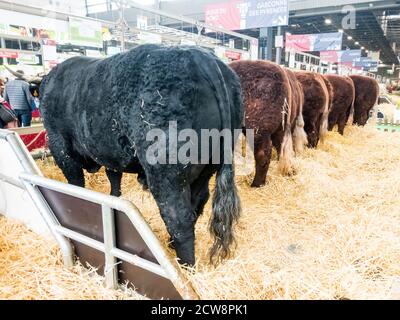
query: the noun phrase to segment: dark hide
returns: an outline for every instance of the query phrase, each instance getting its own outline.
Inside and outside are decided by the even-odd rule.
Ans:
[[[331,132],[335,126],[338,125],[338,130],[341,135],[344,135],[344,130],[347,124],[349,118],[352,113],[352,110],[354,106],[355,92],[353,81],[349,77],[345,77],[336,75],[324,75],[324,78],[331,84],[332,90],[332,103],[330,112],[329,117],[329,124],[328,128]]]
[[[323,75],[321,75],[322,78],[325,84],[328,91],[329,97],[329,112],[330,112],[332,108],[333,98],[333,88],[331,82]]]
[[[302,151],[307,143],[307,136],[304,130],[304,124],[305,126],[303,115],[304,100],[305,100],[302,84],[298,81],[296,76],[294,72],[286,68],[286,73],[287,73],[291,90],[291,97],[289,100],[291,117],[290,118],[291,125],[293,138],[293,144],[294,150],[298,153]]]
[[[291,88],[287,74],[283,68],[278,65],[271,62],[263,61],[238,61],[230,64],[231,67],[239,76],[242,88],[245,107],[245,129],[254,129],[254,153],[256,164],[256,172],[252,187],[259,187],[265,185],[271,158],[272,146],[275,146],[279,155],[284,136],[285,129],[282,125],[284,122],[285,127],[289,127],[289,133],[293,121],[294,124],[295,117],[290,114],[290,107],[286,114],[282,114],[285,110],[292,98]]]
[[[239,80],[232,70],[207,51],[193,47],[165,47],[157,45],[143,45],[125,53],[102,60],[83,57],[72,58],[57,66],[45,79],[41,87],[41,110],[49,138],[49,146],[56,162],[70,183],[81,187],[85,185],[83,169],[94,173],[104,166],[112,186],[112,195],[119,196],[122,172],[138,173],[140,181],[148,186],[157,203],[181,263],[192,265],[195,263],[194,238],[195,224],[209,198],[209,179],[217,172],[217,182],[213,200],[213,216],[210,225],[214,237],[213,256],[224,258],[228,256],[230,246],[234,241],[232,226],[239,216],[240,204],[235,185],[233,167],[229,164],[162,164],[150,165],[146,157],[146,152],[156,141],[147,141],[146,136],[150,129],[160,129],[168,135],[169,121],[178,121],[178,131],[185,129],[193,129],[200,135],[200,129],[240,129],[243,121],[243,110]],[[186,142],[178,142],[178,148],[182,146]],[[172,153],[167,150],[167,161]],[[218,151],[215,145],[211,153]]]
[[[349,77],[353,80],[355,88],[355,94],[354,117],[354,124],[362,126],[366,125],[367,121],[368,121],[371,109],[376,105],[379,97],[380,88],[378,83],[375,79],[365,76],[356,75],[352,75]]]
[[[304,128],[308,139],[308,146],[315,149],[318,145],[322,129],[324,126],[324,121],[326,122],[329,110],[329,103],[330,99],[328,90],[322,76],[316,73],[308,72],[296,72],[295,74],[298,80],[302,84],[304,95],[303,117],[305,124]],[[327,128],[327,122],[325,126]]]
[[[289,104],[291,105],[291,115],[290,122],[292,126],[292,130],[295,130],[296,120],[302,113],[304,102],[304,95],[302,86],[300,82],[298,81],[294,72],[286,68],[285,70],[287,74],[288,77],[291,90],[290,89],[291,93],[289,100]]]

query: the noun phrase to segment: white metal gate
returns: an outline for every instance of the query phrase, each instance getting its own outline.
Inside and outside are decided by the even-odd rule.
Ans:
[[[72,266],[76,256],[83,262],[87,262],[100,270],[104,274],[106,285],[111,288],[116,288],[123,282],[128,282],[142,295],[155,299],[197,299],[198,297],[188,282],[184,280],[175,262],[170,261],[158,240],[136,207],[129,201],[48,179],[43,177],[17,134],[6,130],[0,130],[0,147],[8,145],[0,150],[0,192],[6,188],[12,188],[29,195],[29,204],[32,208],[25,215],[35,214],[39,213],[47,227],[58,243],[62,251],[65,265]],[[2,159],[10,158],[9,152],[18,164],[19,170],[8,170],[7,165]],[[6,216],[16,217],[7,206],[3,209],[0,204],[0,208]],[[2,192],[3,201],[10,201],[10,192]],[[30,218],[22,215],[22,220],[25,224]]]

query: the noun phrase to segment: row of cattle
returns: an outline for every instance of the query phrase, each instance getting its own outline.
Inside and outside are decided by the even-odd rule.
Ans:
[[[210,228],[214,243],[209,254],[214,261],[228,257],[234,240],[233,225],[238,221],[241,210],[240,200],[235,184],[233,163],[212,163],[214,153],[233,152],[233,145],[227,150],[222,143],[217,151],[214,145],[210,150],[209,163],[150,164],[146,157],[147,152],[154,142],[147,139],[147,134],[154,128],[167,132],[171,121],[177,122],[179,130],[188,129],[195,130],[200,138],[202,129],[230,130],[243,129],[243,125],[256,130],[255,153],[257,161],[257,171],[254,186],[263,185],[268,167],[272,144],[280,151],[281,159],[287,159],[293,149],[293,144],[298,147],[305,143],[304,122],[310,145],[315,146],[321,133],[325,130],[329,111],[331,116],[330,128],[337,122],[343,127],[354,100],[354,88],[358,78],[351,81],[343,78],[323,78],[314,74],[295,74],[269,62],[236,62],[229,67],[208,51],[194,47],[166,47],[158,45],[144,45],[106,59],[75,57],[60,64],[45,77],[40,88],[42,115],[49,139],[49,147],[56,162],[69,182],[80,187],[85,187],[84,170],[94,173],[104,166],[111,185],[111,195],[121,196],[121,179],[123,173],[138,173],[138,181],[152,193],[171,238],[171,242],[181,263],[191,265],[195,264],[195,225],[210,197],[209,181],[216,172],[216,186],[214,190]],[[364,124],[364,109],[355,110],[356,123]],[[290,168],[281,160],[283,171]]]
[[[237,61],[229,65],[238,74],[241,84],[245,107],[245,121],[246,129],[255,129],[254,150],[256,165],[256,172],[252,187],[259,187],[265,184],[273,146],[277,150],[280,160],[280,170],[285,174],[290,172],[290,160],[293,155],[293,151],[300,152],[305,144],[312,148],[316,148],[320,140],[337,125],[339,133],[343,135],[347,123],[364,126],[367,122],[370,111],[378,101],[379,93],[379,86],[376,80],[365,76],[355,75],[348,77],[333,75],[322,75],[311,72],[294,72],[271,62],[263,61]]]

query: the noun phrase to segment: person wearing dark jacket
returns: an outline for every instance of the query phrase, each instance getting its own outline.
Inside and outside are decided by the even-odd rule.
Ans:
[[[31,126],[32,116],[32,108],[33,98],[30,92],[29,88],[29,84],[23,80],[18,78],[10,81],[5,85],[4,94],[4,99],[11,105],[17,116],[20,126],[27,127]],[[18,71],[18,73],[24,75],[23,71]]]

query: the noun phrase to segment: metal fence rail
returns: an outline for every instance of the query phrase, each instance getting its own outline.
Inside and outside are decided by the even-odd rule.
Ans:
[[[393,122],[388,120],[389,119],[378,119],[377,122],[377,129],[381,131],[388,132],[400,132],[400,121]]]
[[[24,169],[17,178],[0,172],[0,182],[4,182],[26,190],[58,243],[63,254],[65,266],[73,266],[75,253],[81,260],[88,262],[99,262],[97,266],[103,271],[107,287],[116,289],[126,279],[140,293],[150,298],[161,299],[198,299],[197,295],[189,284],[182,276],[175,262],[170,261],[163,248],[137,208],[129,201],[48,179],[43,177],[21,141],[16,134],[6,130],[0,130],[0,139],[6,140],[21,163]],[[82,224],[82,217],[87,218],[86,222]]]

